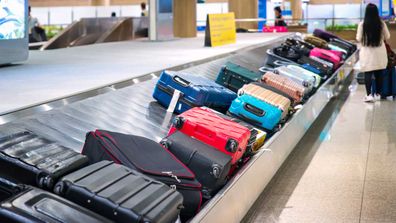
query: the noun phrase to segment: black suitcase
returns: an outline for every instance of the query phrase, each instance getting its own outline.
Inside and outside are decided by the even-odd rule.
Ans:
[[[181,194],[162,183],[154,180],[124,166],[108,161],[101,161],[74,172],[62,178],[56,185],[54,191],[58,194],[78,204],[98,213],[116,222],[143,222],[170,223],[176,221],[182,208],[183,198]]]
[[[82,153],[88,156],[92,164],[104,160],[109,160],[124,165],[140,172],[154,179],[164,183],[174,188],[182,194],[184,198],[184,207],[181,213],[181,219],[184,221],[194,216],[200,209],[202,201],[202,196],[201,192],[202,186],[196,179],[194,173],[171,153],[159,144],[149,139],[137,136],[111,132],[100,130],[95,130],[97,131],[88,133]]]
[[[316,74],[318,74],[325,79],[326,79],[331,76],[331,75],[333,72],[332,68],[311,58],[309,57],[303,56],[298,60],[298,64],[303,65],[303,68],[307,68],[305,67],[304,66],[306,65],[310,66],[320,71],[321,72]]]
[[[205,199],[209,199],[223,186],[224,186],[231,168],[231,157],[211,146],[206,144],[179,131],[176,131],[175,133],[165,138],[160,143],[171,152],[192,171],[193,171],[196,176],[198,181],[202,184],[202,191]]]
[[[12,179],[19,183],[35,185],[44,189],[52,190],[52,188],[58,178],[84,166],[88,164],[88,158],[69,148],[64,147],[49,140],[38,136],[28,131],[24,131],[0,138],[0,175],[9,179]]]
[[[56,195],[36,188],[15,184],[3,179],[0,179],[0,222],[5,223],[70,223],[74,222],[95,223],[110,223],[111,221],[93,212]]]
[[[341,48],[347,51],[348,52],[348,56],[352,54],[357,50],[357,46],[354,44],[345,40],[337,38],[332,38],[329,43],[336,46]]]

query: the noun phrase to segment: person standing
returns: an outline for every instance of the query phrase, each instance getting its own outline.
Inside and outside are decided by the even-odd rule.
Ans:
[[[283,19],[281,7],[280,6],[276,6],[274,9],[275,17],[275,26],[287,26],[287,25]]]
[[[147,17],[148,16],[148,12],[146,8],[147,8],[146,5],[145,1],[144,3],[143,1],[140,5],[141,5],[141,16],[143,17]]]
[[[365,102],[372,102],[381,98],[380,93],[382,89],[382,75],[383,71],[387,66],[387,54],[384,40],[390,39],[390,33],[385,23],[381,20],[377,6],[375,4],[369,3],[366,7],[364,20],[358,26],[356,39],[361,45],[359,56],[360,60],[361,71],[364,72],[365,76],[366,95],[364,99]],[[375,79],[375,92],[373,92],[373,76]]]

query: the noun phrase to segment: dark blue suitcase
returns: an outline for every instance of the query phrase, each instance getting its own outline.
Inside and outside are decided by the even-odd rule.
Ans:
[[[392,68],[394,69],[386,69],[383,71],[382,78],[382,89],[380,93],[382,98],[385,98],[389,96],[396,96],[396,68]],[[376,91],[376,87],[375,82],[374,80],[372,86],[372,91],[374,92]]]
[[[171,101],[175,89],[180,90],[181,95],[175,109],[174,113],[181,113],[190,109],[193,107],[198,107],[205,106],[219,111],[224,112],[228,109],[232,101],[238,96],[234,92],[218,84],[211,80],[199,76],[191,75],[179,72],[167,71],[163,71],[158,81],[154,90],[153,96],[159,103],[165,107],[168,107]]]
[[[282,111],[278,108],[272,105],[258,99],[252,96],[247,94],[243,94],[233,101],[229,111],[231,114],[236,116],[247,122],[252,124],[263,128],[270,131],[276,131],[279,124],[281,120],[282,115]]]

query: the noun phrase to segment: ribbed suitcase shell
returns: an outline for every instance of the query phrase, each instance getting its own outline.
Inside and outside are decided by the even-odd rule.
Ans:
[[[328,43],[324,40],[320,38],[316,37],[312,35],[307,35],[304,37],[304,41],[305,41],[317,47],[325,49],[328,49]]]
[[[252,96],[247,94],[244,94],[235,99],[231,105],[229,112],[234,115],[250,123],[258,126],[270,131],[274,131],[278,124],[280,123],[282,115],[282,111],[278,108]]]
[[[237,97],[235,93],[209,79],[199,76],[179,72],[169,71],[163,71],[157,83],[153,93],[153,98],[157,100],[163,107],[168,107],[171,101],[175,89],[179,90],[182,93],[175,108],[175,113],[181,113],[193,107],[207,106],[222,111],[226,111],[230,105],[233,99]]]
[[[253,71],[247,69],[239,65],[229,62],[227,62],[221,69],[217,77],[216,82],[217,83],[228,88],[233,91],[236,92],[246,84],[253,82],[256,82],[260,80],[262,75]],[[235,99],[236,97],[232,98]]]
[[[271,72],[268,72],[264,74],[261,81],[267,84],[284,92],[295,99],[295,103],[299,103],[303,101],[304,97],[307,92],[307,89],[300,84],[288,78]]]
[[[182,132],[214,147],[226,154],[232,157],[232,164],[236,164],[241,158],[245,152],[247,146],[250,138],[250,130],[243,126],[230,120],[225,119],[208,109],[197,107],[183,113],[177,117],[168,134],[169,135],[173,134],[176,130],[180,130]]]
[[[285,66],[282,66],[275,68],[275,72],[282,76],[288,77],[289,78],[307,88],[308,92],[310,92],[312,91],[316,81],[314,77],[298,72],[296,72],[290,69]]]
[[[182,162],[195,174],[197,179],[202,185],[202,191],[206,199],[210,199],[221,187],[225,185],[231,166],[231,157],[204,143],[179,131],[177,131],[163,139],[160,143],[178,158]]]
[[[73,222],[96,223],[110,223],[111,221],[89,210],[71,202],[54,194],[35,188],[22,185],[18,185],[12,186],[13,188],[6,189],[4,184],[0,182],[0,197],[5,199],[0,202],[0,222],[5,223],[26,223],[30,222],[39,223],[69,223]]]
[[[322,81],[322,77],[319,75],[303,68],[299,66],[295,65],[287,65],[287,68],[296,72],[298,72],[303,73],[307,75],[312,76],[315,78],[315,82],[314,87],[317,88],[318,88]]]
[[[337,53],[331,52],[333,51],[318,48],[314,48],[310,53],[310,56],[318,57],[319,58],[327,61],[333,64],[334,68],[338,68],[340,66],[342,59],[342,57]]]
[[[310,56],[308,57],[315,61],[325,65],[326,66],[333,70],[335,69],[335,68],[334,64],[328,61],[318,57],[314,56]]]
[[[145,222],[168,223],[175,222],[177,218],[182,205],[183,199],[181,194],[162,183],[154,180],[124,166],[108,161],[101,161],[74,172],[62,178],[55,186],[55,192],[68,199],[95,212],[100,213],[104,216],[116,222]]]
[[[282,110],[282,119],[286,117],[288,115],[289,109],[291,106],[291,101],[287,98],[272,91],[266,89],[255,84],[249,84],[244,86],[241,90],[243,94],[247,94],[252,96],[267,103],[277,107]]]
[[[69,148],[64,147],[47,139],[40,137],[29,131],[24,131],[0,138],[0,175],[6,176],[20,183],[36,185],[42,188],[51,190],[57,179],[62,176],[88,164],[88,158]]]

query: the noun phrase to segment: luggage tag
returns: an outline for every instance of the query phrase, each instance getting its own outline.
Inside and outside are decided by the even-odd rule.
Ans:
[[[173,113],[178,103],[179,99],[181,95],[181,91],[180,91],[176,89],[174,89],[174,92],[170,103],[168,107],[167,112],[172,113]],[[181,106],[181,105],[182,104],[178,105]]]

